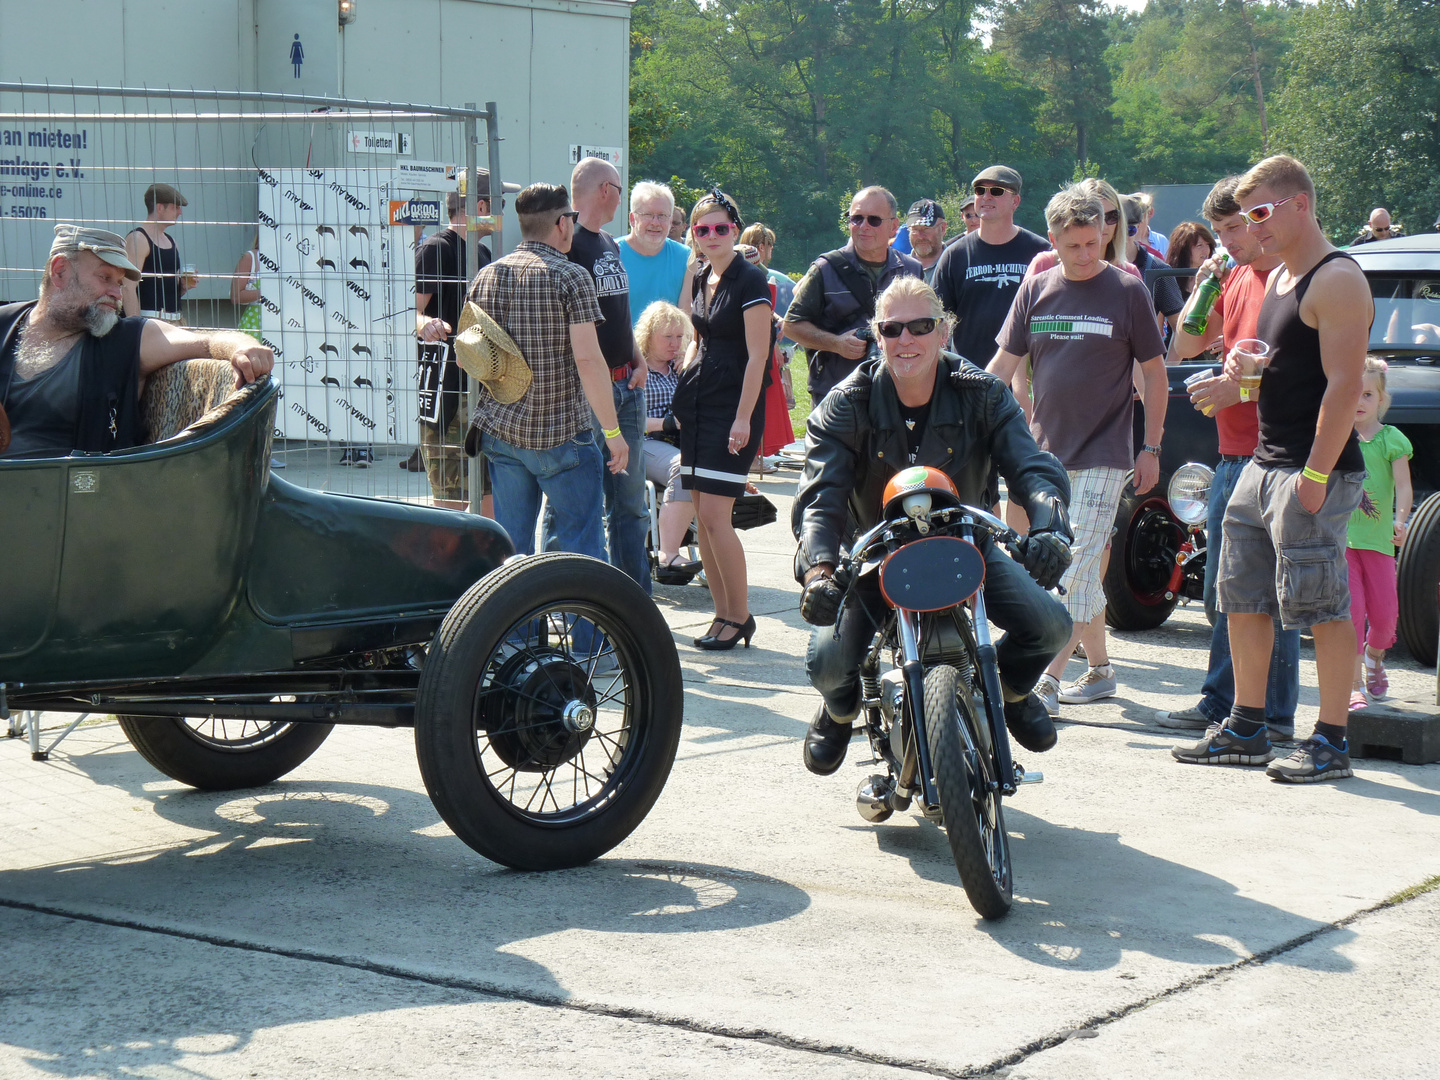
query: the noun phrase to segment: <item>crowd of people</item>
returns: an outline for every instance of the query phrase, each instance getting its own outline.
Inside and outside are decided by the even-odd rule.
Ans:
[[[778,238],[717,186],[684,211],[667,185],[642,181],[629,192],[628,232],[607,233],[625,194],[617,168],[599,157],[580,161],[566,186],[532,183],[514,197],[522,241],[497,259],[482,243],[465,278],[467,221],[459,192],[446,199],[450,225],[418,246],[415,270],[421,437],[418,453],[439,506],[470,508],[468,469],[480,469],[479,506],[506,528],[520,554],[557,549],[609,560],[646,591],[705,575],[715,611],[697,649],[748,647],[757,630],[734,509],[769,453],[792,440],[789,348],[804,347],[810,400],[803,473],[792,512],[802,616],[817,625],[804,664],[822,699],[805,739],[803,760],[816,774],[841,765],[860,706],[859,666],[877,627],[878,597],[848,606],[836,630],[840,590],[832,578],[851,528],[874,521],[884,481],[911,464],[943,469],[967,503],[999,506],[1022,537],[1019,561],[986,551],[991,620],[1007,633],[997,648],[1007,723],[1020,745],[1049,750],[1060,710],[1115,696],[1102,589],[1118,505],[1127,486],[1142,495],[1158,483],[1169,391],[1166,365],[1217,352],[1224,370],[1190,382],[1192,405],[1215,419],[1221,455],[1210,491],[1205,605],[1219,612],[1197,704],[1159,717],[1161,725],[1204,733],[1173,753],[1178,762],[1265,765],[1272,778],[1303,782],[1348,776],[1347,712],[1386,692],[1384,652],[1396,639],[1395,559],[1412,505],[1406,437],[1385,423],[1386,368],[1365,356],[1373,305],[1360,268],[1322,235],[1305,166],[1281,154],[1213,185],[1199,220],[1152,233],[1153,202],[1092,177],[1066,186],[1046,202],[1044,237],[1015,223],[1025,186],[1017,170],[998,163],[977,172],[953,238],[938,199],[920,198],[902,215],[891,191],[867,185],[849,201],[847,244],[816,257],[798,283],[768,267]],[[12,453],[111,450],[135,443],[138,381],[161,365],[197,355],[228,358],[243,382],[270,370],[270,351],[243,333],[192,334],[174,316],[189,279],[168,230],[186,202],[175,188],[159,183],[146,192],[147,220],[129,236],[59,225],[37,302],[0,308],[0,374]],[[1295,736],[1300,628],[1314,633],[1321,704],[1315,730],[1282,760],[1272,742]],[[235,267],[231,294],[243,315],[255,309],[257,260],[253,247]],[[1388,214],[1377,208],[1357,243],[1396,234]],[[1195,278],[1162,276],[1147,289],[1145,271],[1167,266],[1195,272]],[[646,481],[657,491],[658,533],[651,541]],[[480,175],[479,214],[490,214],[488,175]],[[467,376],[478,384],[474,411],[466,414]],[[142,314],[111,336],[122,308]],[[1140,446],[1133,437],[1136,401],[1144,410]],[[1080,655],[1086,670],[1067,682],[1067,664]]]

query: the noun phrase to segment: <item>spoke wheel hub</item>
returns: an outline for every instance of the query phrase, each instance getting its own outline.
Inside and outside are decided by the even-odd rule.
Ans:
[[[494,678],[501,692],[489,695],[481,709],[480,725],[488,734],[490,745],[507,766],[521,772],[546,772],[570,760],[585,746],[593,730],[597,707],[597,698],[584,669],[563,652],[549,647],[525,649],[506,660]]]

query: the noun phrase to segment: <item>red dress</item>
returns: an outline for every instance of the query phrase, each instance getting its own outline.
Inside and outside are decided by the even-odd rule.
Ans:
[[[781,353],[777,346],[772,346],[772,355],[770,359],[770,381],[764,391],[766,404],[765,425],[762,438],[762,455],[772,456],[785,446],[796,441],[781,379]],[[769,285],[773,307],[776,299],[776,287],[773,283]]]

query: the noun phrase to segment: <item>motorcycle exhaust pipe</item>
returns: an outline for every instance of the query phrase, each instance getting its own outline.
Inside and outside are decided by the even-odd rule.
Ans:
[[[861,782],[856,794],[856,808],[862,818],[871,823],[883,822],[891,816],[893,812],[889,801],[893,791],[893,783],[889,777],[876,774],[872,774]]]

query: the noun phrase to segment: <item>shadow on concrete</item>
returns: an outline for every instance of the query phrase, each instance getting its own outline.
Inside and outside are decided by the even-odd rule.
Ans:
[[[772,877],[724,867],[607,858],[574,870],[539,873],[513,872],[481,858],[447,831],[425,795],[394,787],[290,779],[261,788],[218,793],[179,789],[146,791],[158,777],[132,753],[101,752],[69,757],[69,763],[100,783],[147,801],[158,816],[199,834],[179,845],[0,873],[1,898],[286,954],[349,965],[352,959],[459,982],[460,988],[562,1003],[572,995],[549,969],[512,949],[517,943],[574,930],[621,935],[688,934],[758,926],[790,918],[810,906],[807,892]],[[136,1067],[172,1064],[186,1052],[178,1043],[223,1036],[227,1047],[246,1043],[245,1010],[222,1009],[207,1001],[188,1007],[113,1009],[109,1017],[127,1016],[128,1027],[87,1030],[81,1040],[32,1046],[35,1066],[60,1076],[134,1076]],[[275,1024],[370,1012],[366,1003],[330,993]],[[25,974],[11,969],[2,982],[13,987]],[[222,965],[237,954],[222,950],[213,961]]]
[[[1258,953],[1326,925],[1239,894],[1235,886],[1221,878],[1125,845],[1116,834],[1055,825],[1006,805],[1005,812],[1015,870],[1015,903],[1008,916],[998,922],[977,921],[976,926],[1018,958],[1043,966],[1080,971],[1099,971],[1121,966],[1125,953],[1145,953],[1160,959],[1202,966],[1221,966]],[[962,888],[943,830],[911,815],[868,828],[874,832],[879,851],[906,859],[917,877]],[[1315,967],[1325,971],[1348,970],[1351,962],[1332,951],[1341,942],[1327,939],[1327,951],[1315,953]]]

